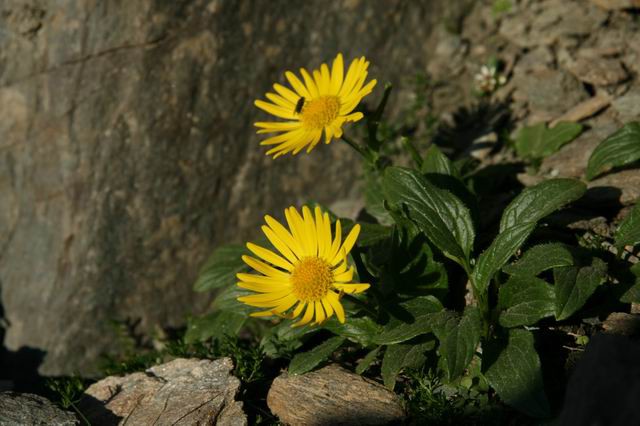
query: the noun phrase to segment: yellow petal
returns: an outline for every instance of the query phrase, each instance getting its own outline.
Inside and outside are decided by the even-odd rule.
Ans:
[[[311,94],[304,85],[293,72],[287,71],[285,74],[286,78],[297,93],[299,95],[306,98],[310,98]]]
[[[349,233],[337,254],[331,262],[332,266],[336,265],[342,258],[341,253],[348,254],[351,250],[356,241],[360,231],[360,225],[356,223]]]
[[[331,82],[330,93],[336,96],[339,92],[343,82],[343,77],[344,69],[343,58],[341,53],[339,53],[334,60],[332,65],[331,78]]]
[[[345,321],[345,315],[344,310],[340,301],[337,294],[331,291],[327,295],[325,299],[328,301],[335,312],[338,318],[339,322],[344,323]]]
[[[287,244],[297,257],[301,257],[301,252],[302,252],[300,244],[294,238],[290,232],[280,223],[272,217],[268,215],[264,217],[267,224],[276,234],[281,240]]]
[[[295,255],[285,243],[267,226],[263,225],[261,228],[264,233],[273,246],[282,254],[293,264],[294,264],[299,260]]]
[[[321,300],[321,301],[325,311],[327,319],[331,317],[332,316],[334,312],[332,307],[327,298],[326,297]]]
[[[285,288],[285,284],[281,285],[267,284],[251,282],[238,282],[237,285],[241,288],[261,293],[271,293],[279,291]]]
[[[314,220],[312,216],[309,208],[305,205],[302,209],[303,213],[303,217],[305,233],[307,237],[307,241],[309,245],[309,254],[313,256],[317,256],[318,248],[317,236],[317,232]]]
[[[259,260],[247,255],[243,255],[242,260],[248,265],[257,271],[267,276],[275,278],[288,278],[290,275],[282,271],[274,268]]]
[[[314,312],[314,308],[315,304],[313,302],[309,302],[307,306],[307,308],[304,315],[302,319],[293,325],[293,327],[298,327],[309,323],[313,318]]]
[[[254,123],[254,126],[265,130],[282,131],[289,130],[293,130],[301,127],[302,125],[300,121],[290,121],[288,122],[258,122]]]
[[[333,283],[333,287],[339,289],[345,293],[352,294],[360,293],[366,291],[370,286],[370,284],[362,283],[351,283],[347,284],[343,283]]]
[[[348,282],[352,280],[353,279],[354,271],[355,271],[353,267],[352,267],[348,269],[348,270],[338,274],[334,274],[334,280],[337,282]]]
[[[306,302],[300,301],[300,302],[296,307],[292,313],[291,318],[296,318],[299,316],[306,305]]]
[[[236,276],[240,281],[251,283],[258,283],[277,286],[284,285],[288,284],[289,280],[288,277],[284,278],[275,278],[262,275],[251,274],[245,273],[237,273]]]
[[[315,309],[316,317],[315,321],[318,325],[319,324],[323,323],[325,321],[326,317],[324,310],[320,301],[316,301],[315,304]]]
[[[293,271],[293,265],[289,262],[280,256],[276,254],[270,250],[266,249],[252,243],[247,243],[247,248],[254,253],[254,254],[272,264],[288,271]]]
[[[294,109],[289,110],[273,104],[260,100],[256,100],[254,103],[255,106],[275,116],[286,119],[295,119]]]
[[[295,107],[296,103],[291,102],[280,96],[272,93],[266,93],[265,96],[276,105],[286,110],[295,110]]]
[[[331,79],[329,71],[327,64],[323,63],[321,66],[320,70],[321,78],[321,83],[323,88],[320,93],[324,92],[326,94],[330,94],[331,92]]]
[[[295,93],[289,89],[277,83],[275,83],[273,87],[278,93],[281,96],[289,102],[295,107],[300,97],[300,96]]]
[[[306,69],[302,68],[300,70],[301,75],[302,75],[305,82],[305,85],[310,94],[311,99],[319,97],[319,94],[318,89],[313,79],[309,74]]]
[[[335,239],[334,239],[330,250],[328,254],[327,259],[330,264],[335,259],[341,244],[341,224],[338,219],[335,224]]]

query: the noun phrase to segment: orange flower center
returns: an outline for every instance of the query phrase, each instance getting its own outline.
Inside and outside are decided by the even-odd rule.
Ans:
[[[326,126],[330,124],[338,117],[340,109],[340,99],[336,96],[323,96],[316,99],[311,100],[305,103],[301,112],[301,120],[305,127],[321,130]]]
[[[316,257],[307,257],[302,259],[295,267],[291,275],[290,279],[293,289],[293,293],[296,298],[305,302],[318,301],[325,297],[331,287],[333,280],[333,274],[330,265],[323,259]]]

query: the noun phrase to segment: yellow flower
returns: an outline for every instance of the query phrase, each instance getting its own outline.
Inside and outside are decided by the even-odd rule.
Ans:
[[[303,325],[313,321],[317,324],[321,324],[335,313],[341,323],[345,322],[345,314],[340,299],[342,293],[360,293],[369,288],[369,284],[359,283],[350,283],[354,274],[354,267],[347,264],[347,255],[354,245],[361,228],[356,224],[342,243],[341,238],[341,225],[339,219],[335,225],[335,238],[332,237],[330,218],[316,206],[314,215],[306,205],[302,210],[302,216],[293,206],[286,209],[285,214],[289,230],[269,215],[265,216],[266,225],[261,228],[268,239],[280,254],[251,243],[247,244],[248,249],[258,257],[243,256],[242,260],[260,274],[237,273],[239,287],[261,293],[239,297],[238,300],[248,305],[268,309],[252,313],[252,316],[278,315],[293,318],[299,317],[304,312],[303,318],[293,326]],[[289,314],[284,313],[293,308]]]
[[[271,101],[255,100],[255,106],[275,116],[289,121],[271,122],[258,122],[254,125],[259,128],[258,133],[279,133],[262,141],[260,145],[275,145],[266,153],[276,158],[292,151],[294,156],[307,146],[307,153],[313,149],[321,139],[323,130],[327,145],[334,138],[340,138],[342,134],[342,125],[346,122],[355,122],[364,117],[361,112],[352,112],[363,98],[370,93],[376,84],[376,80],[372,80],[365,85],[369,63],[364,57],[352,61],[345,77],[342,54],[337,54],[330,71],[327,64],[322,64],[319,70],[314,70],[311,75],[305,68],[300,69],[304,84],[293,72],[287,71],[285,75],[294,91],[279,84],[274,84],[275,93],[267,93],[266,98]]]

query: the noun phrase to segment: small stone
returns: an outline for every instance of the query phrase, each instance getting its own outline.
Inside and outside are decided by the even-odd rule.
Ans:
[[[595,114],[607,107],[611,102],[610,98],[606,93],[601,93],[578,104],[550,123],[550,127],[554,127],[558,122],[578,122]]]
[[[629,76],[619,60],[614,59],[596,58],[592,59],[590,58],[580,57],[575,60],[565,64],[565,68],[579,79],[584,82],[598,86],[608,86],[617,84],[626,80]]]
[[[90,386],[86,391],[80,408],[92,425],[136,424],[179,425],[210,424],[215,421],[217,425],[240,426],[247,426],[247,419],[242,410],[242,403],[234,400],[240,386],[240,381],[232,375],[233,363],[228,357],[214,360],[188,359],[178,359],[150,368],[144,373],[134,373],[122,377],[110,376]]]
[[[621,122],[626,122],[640,120],[640,87],[636,86],[624,95],[616,99],[612,102],[612,106],[616,111]]]
[[[72,426],[81,424],[73,412],[64,411],[42,396],[26,393],[22,394],[14,392],[0,392],[0,425],[39,425]]]
[[[271,411],[284,423],[290,425],[371,425],[400,424],[405,418],[405,412],[398,397],[391,391],[375,382],[352,373],[336,365],[330,365],[317,371],[297,376],[289,376],[286,372],[275,379],[267,395],[267,403]]]
[[[620,312],[614,312],[609,315],[602,324],[603,329],[608,333],[617,334],[628,336],[632,336],[637,335],[640,331],[640,316],[632,314]]]

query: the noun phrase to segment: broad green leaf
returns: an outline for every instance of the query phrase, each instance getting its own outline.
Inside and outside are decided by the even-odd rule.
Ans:
[[[606,277],[607,266],[605,262],[597,258],[593,258],[592,266],[580,267],[563,267],[554,269],[555,293],[555,315],[557,320],[563,320],[568,318],[583,306],[599,285],[603,283]]]
[[[553,268],[565,266],[570,266],[574,264],[574,259],[572,253],[564,244],[558,243],[550,243],[535,246],[526,251],[520,260],[515,263],[516,264],[504,266],[503,271],[511,275],[536,276],[542,272]]]
[[[449,380],[453,380],[461,376],[471,361],[480,340],[481,331],[482,325],[479,310],[475,307],[467,307],[462,316],[451,311],[445,311],[440,315],[434,326],[434,333],[440,342],[440,355],[446,360],[447,366],[447,372]]]
[[[243,246],[239,245],[226,245],[218,248],[212,254],[201,269],[193,289],[198,292],[208,291],[214,289],[235,285],[236,281],[236,273],[241,272],[248,268],[241,258],[242,255],[249,254],[248,250]]]
[[[397,344],[388,346],[384,355],[381,368],[381,374],[385,386],[392,390],[395,386],[397,376],[403,368],[407,367],[414,368],[420,367],[426,360],[425,352],[434,348],[436,343],[432,340],[421,343],[411,344]]]
[[[369,317],[350,318],[343,324],[338,321],[335,317],[333,317],[325,323],[324,323],[322,327],[337,335],[341,336],[365,346],[367,346],[373,342],[380,333],[382,329],[380,325],[376,323]]]
[[[385,172],[383,187],[386,198],[392,205],[398,207],[403,211],[402,206],[406,206],[410,217],[418,226],[431,242],[447,255],[461,263],[466,263],[472,248],[475,235],[470,213],[466,206],[459,199],[449,192],[438,188],[418,173],[412,170],[396,167],[388,167]]]
[[[636,277],[634,285],[621,296],[620,300],[625,303],[640,303],[640,263],[636,263],[630,270],[632,274]]]
[[[364,358],[359,361],[355,369],[356,374],[362,375],[371,365],[375,361],[380,350],[381,346],[379,346],[367,353]]]
[[[592,153],[589,159],[586,171],[586,179],[590,180],[616,167],[624,166],[640,160],[640,122],[632,122],[627,124],[611,135],[598,145]]]
[[[426,151],[425,153],[421,171],[424,173],[434,173],[458,177],[458,171],[446,155],[433,143]]]
[[[357,243],[359,247],[368,247],[373,245],[377,243],[390,237],[392,229],[392,227],[375,224],[364,223],[360,223],[361,228],[360,233],[358,237]]]
[[[499,318],[499,323],[504,327],[514,327],[524,325],[532,325],[544,317],[552,316],[555,311],[555,295],[554,288],[544,281],[533,276],[524,276],[514,275],[504,284],[499,288],[499,306],[502,311]]]
[[[366,211],[378,221],[381,225],[393,225],[393,220],[384,206],[384,198],[382,186],[382,179],[377,172],[368,170],[365,173],[365,178],[364,195]]]
[[[261,340],[260,345],[264,353],[268,356],[274,359],[279,358],[291,358],[295,352],[302,346],[303,342],[302,340],[304,336],[319,332],[322,329],[315,327],[291,327],[291,322],[287,321],[280,321],[282,322],[268,328]]]
[[[620,224],[615,235],[615,242],[617,247],[621,248],[627,245],[635,245],[640,243],[640,200],[639,200],[631,211]]]
[[[526,240],[536,227],[536,222],[528,222],[515,225],[503,231],[497,236],[489,247],[479,256],[477,264],[473,272],[476,287],[480,293],[485,292],[492,278],[506,263],[515,253]]]
[[[543,122],[539,124],[522,128],[517,134],[515,142],[515,147],[517,152],[520,157],[537,159],[546,157],[558,151],[562,146],[576,138],[582,131],[582,125],[576,123],[562,122],[551,128],[547,128]]]
[[[487,342],[484,348],[482,364],[483,374],[502,400],[507,404],[532,417],[543,418],[550,416],[550,409],[544,391],[540,360],[534,346],[533,336],[529,331],[522,329],[508,329],[506,337]]]
[[[230,335],[235,336],[247,319],[246,315],[241,314],[229,311],[218,311],[201,317],[193,318],[188,321],[187,329],[184,338],[186,343],[190,343],[222,338],[226,335]]]
[[[384,327],[382,332],[374,340],[375,344],[388,345],[404,342],[419,335],[429,333],[432,328],[432,322],[435,314],[443,310],[442,304],[435,297],[429,296],[424,297],[417,297],[410,300],[399,305],[400,314],[404,314],[404,318],[393,317]]]
[[[582,197],[586,190],[586,185],[578,180],[561,178],[563,179],[552,179],[544,181],[537,185],[525,189],[509,204],[503,213],[500,225],[500,233],[517,224],[528,223],[535,223],[556,210]]]
[[[294,356],[289,365],[288,372],[293,375],[303,374],[310,371],[322,362],[329,358],[331,354],[339,348],[344,342],[346,338],[339,336],[334,336],[309,351],[300,353]]]

